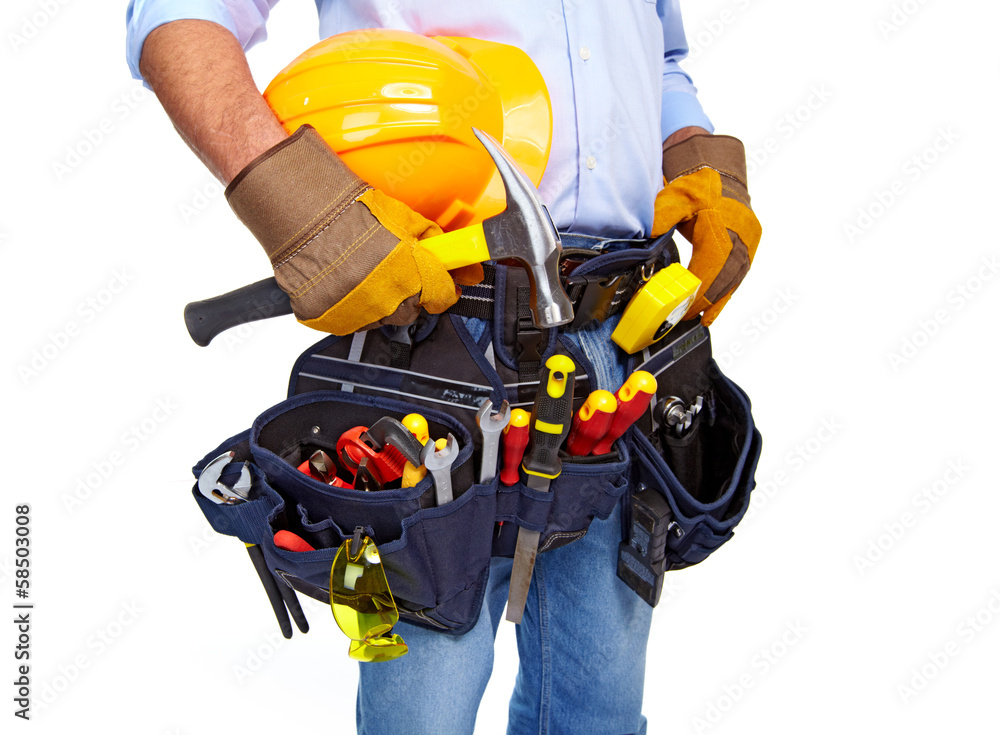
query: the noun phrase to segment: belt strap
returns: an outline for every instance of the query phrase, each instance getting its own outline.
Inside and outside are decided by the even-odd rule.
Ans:
[[[639,266],[629,268],[611,275],[571,275],[563,279],[567,294],[574,307],[575,320],[565,328],[571,332],[582,328],[594,321],[603,321],[624,311],[634,294],[652,275],[652,267]],[[480,284],[462,287],[462,293],[457,303],[447,311],[458,316],[492,320],[494,313],[496,268],[491,264],[483,263],[484,279]],[[530,322],[527,297],[522,301],[521,292],[529,293],[529,289],[517,289],[516,317],[519,321],[526,316]]]
[[[484,280],[478,284],[470,286],[462,286],[462,293],[457,303],[448,309],[448,312],[460,316],[491,320],[494,312],[496,267],[489,263],[483,263]]]

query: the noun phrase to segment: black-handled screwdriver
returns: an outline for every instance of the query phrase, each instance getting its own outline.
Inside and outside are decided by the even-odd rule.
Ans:
[[[558,477],[562,468],[559,450],[571,427],[575,369],[572,359],[565,355],[553,355],[544,363],[529,425],[529,440],[521,466],[527,475],[527,487],[540,492],[548,492],[552,480]],[[518,532],[509,590],[506,619],[515,623],[521,622],[535,563],[540,533],[521,527]]]

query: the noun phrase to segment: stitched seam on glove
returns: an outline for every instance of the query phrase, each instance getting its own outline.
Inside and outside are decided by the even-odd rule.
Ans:
[[[736,290],[741,284],[750,268],[750,261],[748,249],[738,234],[726,227],[726,233],[732,244],[729,254],[723,263],[710,287],[704,295],[707,300],[716,303],[727,294]]]
[[[748,191],[744,186],[740,185],[735,187],[728,183],[727,178],[721,178],[722,191],[723,195],[735,200],[739,202],[750,209],[750,200]]]
[[[274,256],[277,260],[272,259],[272,267],[276,269],[285,264],[298,254],[336,221],[370,186],[361,181],[352,186],[348,186],[340,192],[305,225],[292,236],[276,251]],[[317,226],[322,223],[318,230],[304,240],[286,255],[281,255],[286,248],[293,246],[302,233],[312,227]],[[330,218],[324,223],[324,218]]]
[[[411,232],[399,226],[391,214],[376,197],[371,197],[367,201],[362,202],[384,227],[402,242],[406,242],[411,248],[416,247],[416,236]]]
[[[346,258],[353,253],[377,233],[380,225],[376,221],[341,253],[337,258],[309,280],[293,292],[289,294],[291,298],[299,298],[307,293],[327,276],[343,264]]]

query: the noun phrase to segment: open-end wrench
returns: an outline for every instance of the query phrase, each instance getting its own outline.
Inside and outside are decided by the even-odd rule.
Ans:
[[[445,447],[439,450],[437,449],[434,441],[429,441],[424,445],[421,455],[422,462],[432,476],[435,485],[436,505],[441,506],[452,501],[453,497],[451,478],[451,468],[460,450],[453,434],[449,433]]]
[[[264,588],[279,625],[280,630],[285,638],[292,638],[292,629],[288,614],[290,612],[300,630],[304,633],[308,632],[309,626],[294,590],[284,582],[279,583],[271,573],[260,547],[255,544],[245,544],[252,563]],[[212,460],[201,472],[198,479],[198,491],[213,503],[227,505],[234,505],[248,501],[252,480],[247,462],[243,463],[240,476],[231,488],[220,481],[223,470],[235,458],[235,452],[229,451]]]
[[[483,443],[479,481],[480,485],[490,483],[496,475],[498,462],[500,438],[503,431],[510,421],[511,411],[507,400],[503,400],[496,413],[493,413],[493,405],[491,399],[486,399],[480,407],[476,415],[476,422],[482,434]]]

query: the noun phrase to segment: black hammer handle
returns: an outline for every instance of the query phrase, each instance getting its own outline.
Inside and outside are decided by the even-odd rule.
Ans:
[[[291,314],[292,310],[289,297],[278,285],[275,279],[271,277],[215,297],[187,304],[184,310],[184,318],[188,331],[194,342],[200,346],[207,346],[216,335],[232,327],[259,320]]]

